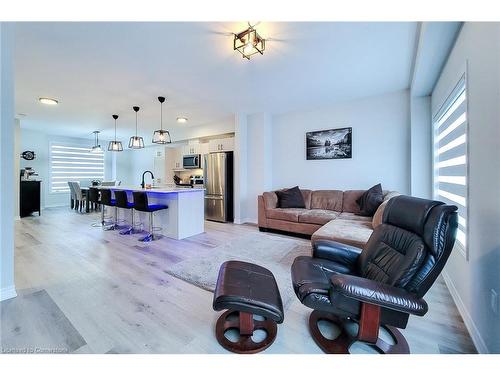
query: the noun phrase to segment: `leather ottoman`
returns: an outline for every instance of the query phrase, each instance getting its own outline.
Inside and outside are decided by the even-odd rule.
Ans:
[[[216,336],[219,343],[228,350],[238,353],[257,353],[267,348],[274,342],[277,332],[277,324],[282,323],[284,318],[282,301],[276,281],[272,273],[265,268],[254,264],[240,261],[227,261],[221,265],[214,294],[213,307],[215,311],[228,310],[218,318],[216,325]],[[239,337],[237,341],[231,341],[225,335],[226,331],[236,328],[239,332]],[[255,330],[265,330],[266,338],[259,342],[252,340],[253,335]],[[256,319],[253,315],[261,316],[263,320]]]

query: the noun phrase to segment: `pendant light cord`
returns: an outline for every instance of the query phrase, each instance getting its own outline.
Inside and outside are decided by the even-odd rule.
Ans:
[[[115,121],[115,133],[114,140],[116,144],[116,127],[117,127],[116,123],[116,119],[114,119]]]
[[[161,117],[160,115],[161,119],[161,129],[163,132],[162,121],[162,113],[163,101],[161,104],[161,108],[160,106],[161,110]]]
[[[138,115],[136,110],[136,112],[136,139],[137,137],[137,117]]]

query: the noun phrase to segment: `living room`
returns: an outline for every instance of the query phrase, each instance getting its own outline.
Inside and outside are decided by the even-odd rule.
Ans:
[[[193,21],[144,17],[114,20],[61,16],[74,22],[43,22],[38,16],[21,17],[16,13],[1,22],[1,186],[1,360],[13,358],[13,354],[218,354],[241,353],[284,354],[492,354],[500,352],[499,325],[500,207],[499,89],[500,24],[486,15],[479,21],[394,17],[394,23],[368,18],[362,21],[326,20],[318,15],[280,21],[236,21],[238,13],[214,23],[202,16]]]

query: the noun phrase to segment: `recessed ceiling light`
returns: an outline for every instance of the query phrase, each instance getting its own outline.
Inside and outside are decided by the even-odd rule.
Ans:
[[[185,123],[189,120],[185,117],[177,117],[177,122],[180,123]]]
[[[56,105],[58,104],[58,100],[50,98],[42,97],[40,97],[39,100],[41,103],[49,105]]]

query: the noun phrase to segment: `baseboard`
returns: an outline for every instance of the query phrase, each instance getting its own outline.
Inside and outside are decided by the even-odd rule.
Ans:
[[[457,290],[452,280],[445,270],[443,270],[442,273],[445,283],[447,286],[460,314],[476,348],[477,352],[481,354],[489,354],[489,351],[480,333],[470,315]]]
[[[17,295],[14,284],[13,286],[12,284],[11,286],[0,289],[0,301],[2,301],[10,299],[16,297]]]
[[[14,217],[14,220],[17,221],[21,220],[21,217],[18,215]]]

